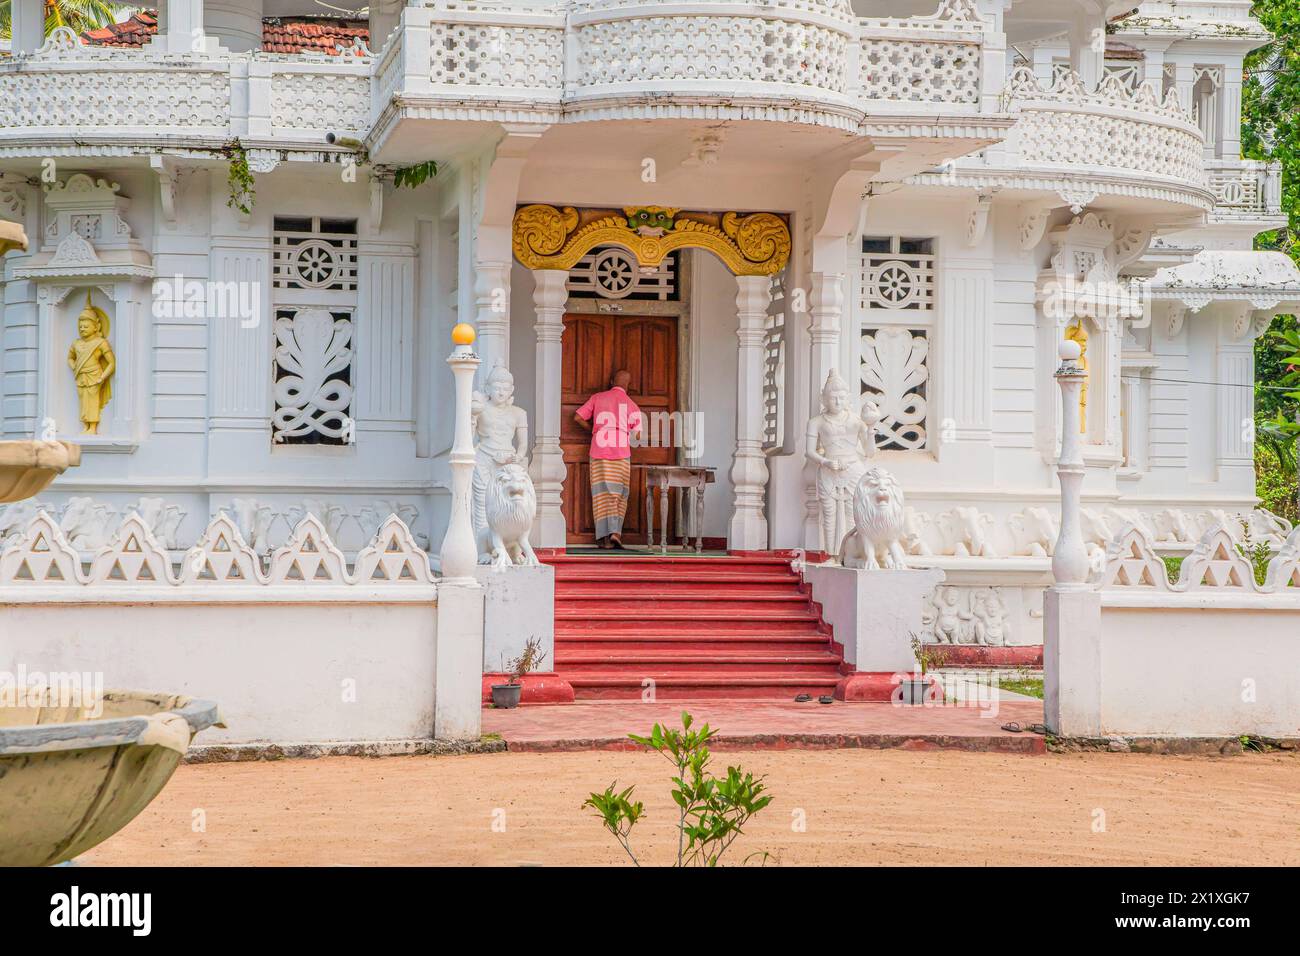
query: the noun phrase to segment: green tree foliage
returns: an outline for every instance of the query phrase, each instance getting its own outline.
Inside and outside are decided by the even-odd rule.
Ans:
[[[1248,54],[1243,95],[1242,149],[1247,158],[1279,162],[1282,169],[1282,207],[1289,220],[1286,227],[1261,234],[1254,243],[1257,249],[1279,249],[1300,263],[1300,244],[1296,241],[1300,224],[1300,0],[1256,0],[1252,13],[1274,37],[1269,44]],[[1300,400],[1300,373],[1296,372],[1295,318],[1288,316],[1276,316],[1269,332],[1256,341],[1256,459],[1259,495],[1267,502],[1293,501],[1296,481],[1296,442],[1300,427],[1295,424],[1297,404]]]
[[[87,30],[103,27],[121,21],[142,8],[134,5],[112,2],[108,0],[45,0],[45,35],[59,27],[66,26],[79,34]],[[0,0],[0,38],[12,38],[12,0]]]

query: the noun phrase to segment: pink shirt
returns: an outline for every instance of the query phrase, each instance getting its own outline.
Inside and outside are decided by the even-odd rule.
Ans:
[[[622,388],[615,386],[605,391],[594,394],[576,413],[583,421],[593,421],[593,431],[590,449],[590,458],[608,460],[631,458],[629,435],[641,429],[642,415],[638,407]]]

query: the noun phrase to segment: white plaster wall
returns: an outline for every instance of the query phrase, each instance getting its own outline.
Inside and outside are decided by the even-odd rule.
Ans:
[[[434,603],[330,603],[106,604],[45,602],[0,605],[0,668],[9,672],[89,671],[103,673],[103,687],[180,693],[217,701],[228,728],[205,731],[198,743],[279,743],[427,739],[433,736],[437,612]],[[355,701],[345,697],[354,688]]]
[[[1069,682],[1099,681],[1102,732],[1133,735],[1224,736],[1255,734],[1274,736],[1300,736],[1300,605],[1293,599],[1248,598],[1240,600],[1180,596],[1146,606],[1119,606],[1103,591],[1100,625],[1099,673],[1066,673]]]

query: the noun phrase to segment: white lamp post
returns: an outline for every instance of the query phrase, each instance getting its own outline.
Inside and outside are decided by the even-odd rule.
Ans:
[[[452,498],[449,522],[441,547],[441,572],[445,583],[476,582],[474,575],[478,556],[471,516],[471,488],[475,457],[473,444],[471,410],[474,376],[482,360],[472,351],[476,335],[473,326],[461,323],[453,331],[454,350],[447,360],[455,380],[455,423],[453,444],[449,457],[452,480]]]
[[[1086,373],[1077,363],[1081,355],[1081,347],[1077,342],[1065,340],[1060,343],[1059,352],[1062,363],[1055,374],[1062,393],[1062,411],[1063,429],[1061,451],[1057,471],[1062,493],[1060,530],[1053,554],[1052,569],[1057,586],[1081,586],[1086,584],[1090,568],[1087,552],[1082,536],[1080,514],[1081,492],[1085,471],[1080,440],[1080,419],[1079,400]]]
[[[460,323],[451,332],[455,348],[447,360],[455,379],[455,426],[453,446],[449,456],[452,479],[451,511],[441,550],[441,578],[438,585],[438,607],[434,736],[440,739],[477,739],[481,730],[481,695],[483,668],[484,592],[473,575],[477,564],[477,549],[471,515],[471,487],[475,458],[472,439],[471,408],[474,375],[481,361],[472,349],[476,334],[472,326]]]

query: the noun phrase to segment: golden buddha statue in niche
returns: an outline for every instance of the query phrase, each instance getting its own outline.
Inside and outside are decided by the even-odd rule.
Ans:
[[[107,337],[110,330],[110,319],[104,311],[93,305],[88,291],[85,306],[77,318],[78,337],[71,345],[68,355],[68,363],[73,372],[79,400],[79,416],[85,434],[97,434],[102,413],[112,396],[111,380],[115,372],[116,360]]]

